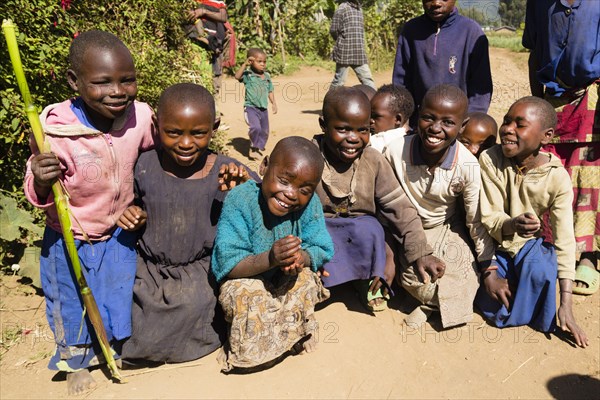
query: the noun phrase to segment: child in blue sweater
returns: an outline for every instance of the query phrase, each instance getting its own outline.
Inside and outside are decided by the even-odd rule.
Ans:
[[[492,82],[488,49],[488,41],[481,28],[475,21],[460,15],[455,7],[455,0],[423,0],[424,14],[408,21],[399,37],[392,80],[394,85],[404,85],[412,94],[418,111],[427,90],[440,84],[452,84],[457,86],[468,95],[468,111],[488,112],[492,92]],[[417,112],[411,119],[411,126],[416,126]]]
[[[315,348],[318,325],[314,315],[314,306],[329,297],[329,291],[323,287],[317,270],[333,257],[334,247],[326,228],[321,202],[314,193],[320,181],[324,165],[318,148],[305,138],[289,137],[278,142],[270,158],[265,158],[266,170],[262,184],[249,181],[235,188],[225,201],[218,226],[211,268],[217,280],[221,283],[219,299],[229,326],[229,345],[224,349],[223,372],[235,368],[265,367],[277,361],[300,343],[308,353]]]

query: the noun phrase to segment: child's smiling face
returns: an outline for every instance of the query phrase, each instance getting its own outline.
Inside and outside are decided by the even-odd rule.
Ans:
[[[504,157],[510,158],[514,158],[517,163],[521,165],[528,159],[537,156],[538,152],[542,145],[549,143],[552,138],[554,132],[553,128],[543,128],[539,112],[534,104],[525,102],[517,102],[511,106],[508,112],[505,116],[499,130]]]
[[[464,129],[466,110],[466,104],[443,94],[433,94],[425,97],[419,113],[418,126],[418,132],[421,139],[421,144],[424,152],[430,155],[439,161],[445,156],[448,148],[454,141],[460,132]]]
[[[459,135],[458,139],[472,154],[478,158],[483,151],[493,146],[496,142],[496,132],[490,132],[490,126],[480,121],[470,120],[466,125],[464,131]]]
[[[390,93],[376,93],[371,100],[371,129],[373,133],[378,133],[397,128],[402,126],[402,117],[393,112],[391,103],[392,99]]]
[[[303,209],[310,201],[319,182],[321,177],[317,167],[308,160],[294,154],[293,152],[282,151],[271,157],[261,186],[262,195],[267,204],[269,210],[274,216],[281,217],[293,212]]]
[[[215,127],[214,116],[208,109],[200,104],[196,104],[192,102],[183,103],[171,102],[164,105],[164,108],[159,112],[158,121],[158,127],[162,149],[179,167],[189,167],[195,164],[207,150]]]
[[[112,124],[113,120],[124,114],[128,107],[135,100],[137,93],[136,73],[133,60],[129,51],[123,46],[117,46],[111,49],[88,49],[84,55],[83,62],[78,72],[71,69],[67,72],[68,81],[73,90],[77,91],[84,102],[93,123],[99,128]]]
[[[370,134],[370,104],[366,96],[359,92],[358,95],[352,94],[346,97],[339,97],[337,103],[327,105],[330,109],[318,120],[324,133],[325,152],[330,163],[351,163],[359,157],[366,146],[369,142]]]

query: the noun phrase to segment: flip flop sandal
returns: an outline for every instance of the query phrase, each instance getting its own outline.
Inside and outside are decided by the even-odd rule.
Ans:
[[[382,286],[374,295],[369,289],[373,281],[374,280],[357,280],[353,282],[354,286],[358,293],[361,303],[368,311],[373,312],[379,312],[384,311],[388,309],[387,302],[390,298],[391,291],[389,287],[388,289],[389,293],[386,295],[384,295],[381,289],[388,287],[387,283],[383,278],[381,278]],[[371,300],[381,299],[386,300],[378,304],[376,303],[370,304]]]
[[[579,295],[590,295],[595,293],[598,289],[600,285],[600,274],[594,268],[584,264],[579,264],[576,269],[575,282],[581,282],[585,283],[588,287],[573,287],[573,293]]]

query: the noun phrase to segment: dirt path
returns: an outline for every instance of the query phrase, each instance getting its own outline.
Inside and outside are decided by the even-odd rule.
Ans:
[[[576,349],[556,335],[546,336],[525,327],[499,330],[489,326],[477,315],[467,326],[444,331],[437,330],[428,324],[418,331],[406,328],[400,324],[413,305],[409,299],[400,296],[390,301],[392,310],[373,316],[364,313],[356,298],[342,287],[333,291],[332,300],[316,313],[321,326],[318,351],[308,355],[292,357],[272,369],[251,375],[223,375],[219,371],[214,354],[192,363],[124,372],[130,382],[125,385],[111,384],[98,370],[93,373],[100,385],[85,397],[97,399],[170,398],[258,398],[267,399],[290,398],[591,398],[600,394],[600,295],[574,298],[576,317],[592,341],[587,350]],[[45,323],[43,299],[17,283],[14,277],[2,276],[0,283],[0,314],[3,332],[3,341],[0,377],[0,399],[66,398],[65,382],[51,381],[61,379],[46,369],[47,357],[52,348],[51,335]],[[293,76],[276,78],[279,114],[271,117],[272,136],[267,150],[271,149],[277,140],[288,135],[311,136],[319,131],[317,119],[326,87],[332,77],[332,72],[308,67]],[[493,49],[491,53],[495,90],[491,112],[498,122],[513,100],[528,94],[525,55]],[[230,128],[228,132],[232,148],[230,154],[244,161],[247,150],[246,128],[242,114],[243,93],[238,83],[229,78],[224,85],[223,101],[219,105]],[[374,74],[378,85],[391,81],[391,72]],[[3,350],[12,343],[9,351]]]

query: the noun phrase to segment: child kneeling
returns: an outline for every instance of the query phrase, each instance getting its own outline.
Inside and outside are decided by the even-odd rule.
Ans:
[[[314,315],[314,306],[330,297],[316,272],[322,265],[333,257],[333,243],[326,230],[322,207],[318,197],[313,195],[321,178],[323,162],[318,149],[308,140],[298,137],[287,137],[277,144],[267,164],[262,185],[251,180],[233,189],[225,201],[217,229],[212,268],[217,281],[221,283],[219,299],[229,326],[229,342],[222,370],[226,372],[234,368],[264,367],[278,360],[301,342],[306,352],[314,349],[318,325]]]
[[[586,347],[588,343],[586,335],[576,322],[572,312],[572,287],[575,274],[575,258],[576,248],[573,223],[571,179],[558,158],[552,154],[540,152],[540,148],[551,141],[556,123],[556,115],[552,106],[544,100],[534,97],[525,97],[513,104],[504,118],[500,131],[501,143],[482,153],[480,159],[482,179],[482,187],[480,199],[482,222],[499,245],[496,255],[498,264],[483,270],[481,279],[483,283],[476,298],[476,304],[486,317],[498,327],[529,325],[533,328],[545,332],[553,332],[556,325],[556,278],[560,281],[560,304],[558,315],[561,328],[570,330],[579,346]],[[544,214],[549,209],[554,246],[544,241],[540,234],[540,216]]]

